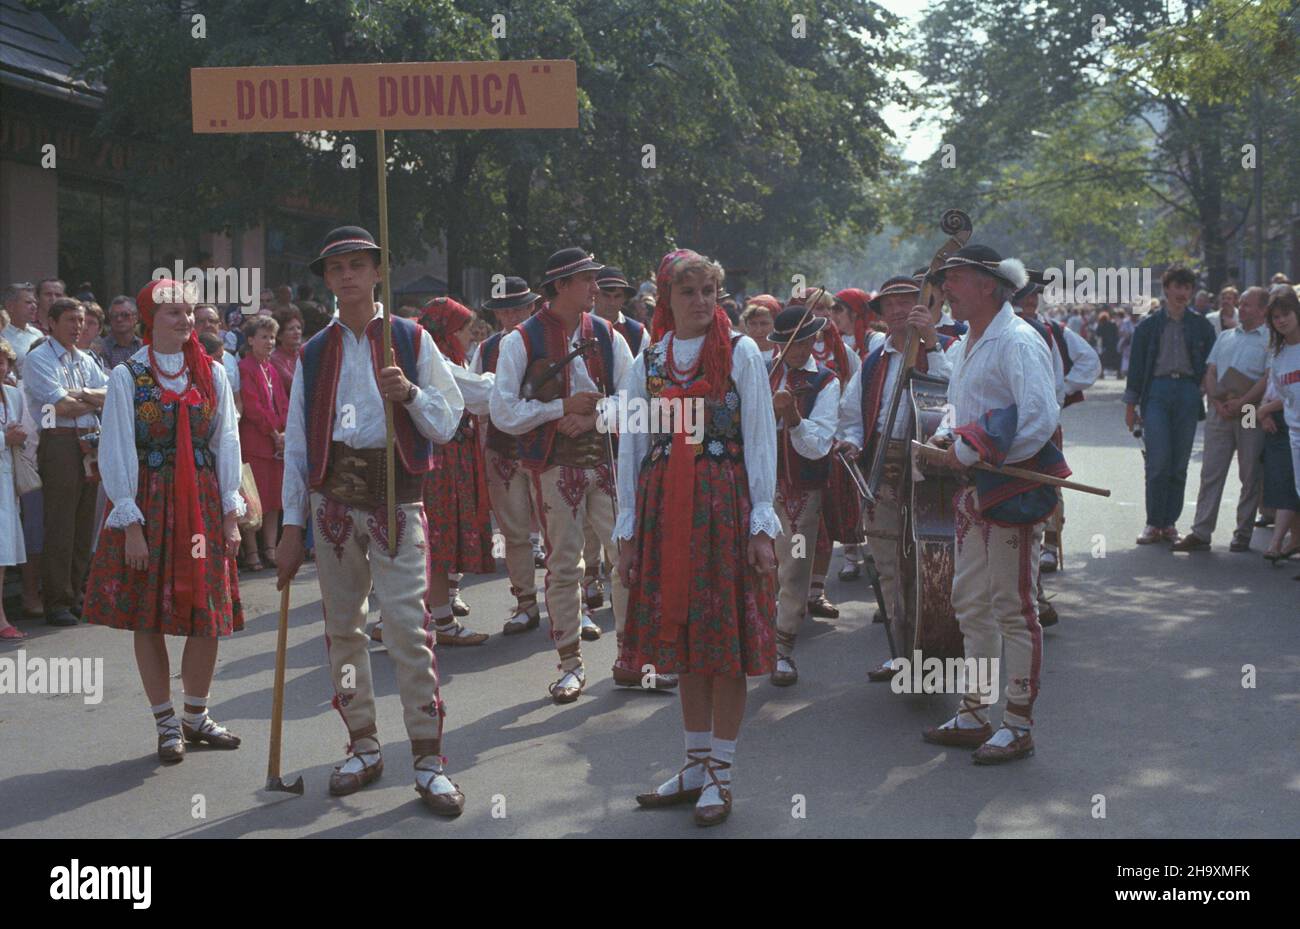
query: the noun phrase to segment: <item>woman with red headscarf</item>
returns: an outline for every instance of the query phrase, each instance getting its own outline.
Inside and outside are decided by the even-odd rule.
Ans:
[[[650,346],[638,356],[619,389],[631,421],[648,410],[648,429],[625,429],[620,435],[618,479],[619,514],[613,537],[628,542],[620,547],[619,572],[629,594],[620,664],[679,675],[687,760],[679,772],[654,791],[636,798],[644,808],[695,802],[696,823],[705,827],[725,821],[731,809],[731,770],[746,699],[746,676],[770,674],[775,662],[774,540],[781,528],[773,507],[776,479],[776,427],[766,365],[753,340],[731,332],[729,318],[716,304],[723,274],[720,265],[690,250],[677,250],[664,257],[657,275],[658,293]],[[676,413],[671,424],[659,421],[665,408]]]
[[[111,506],[92,560],[85,611],[86,622],[134,631],[137,663],[157,728],[159,758],[165,765],[183,761],[185,742],[234,750],[241,740],[208,717],[207,704],[217,653],[217,638],[243,628],[234,557],[240,540],[236,521],[245,509],[240,493],[241,455],[233,397],[223,367],[204,352],[195,334],[193,290],[172,280],[159,280],[142,289],[137,300],[146,346],[112,371],[104,411],[98,464]],[[184,717],[178,722],[172,706],[168,655],[164,635],[186,636],[181,672],[184,689]]]
[[[872,324],[879,319],[878,315],[869,308],[870,295],[861,289],[847,288],[836,293],[831,312],[832,321],[843,335],[844,344],[861,359],[866,355]]]
[[[476,375],[469,371],[466,352],[472,333],[473,311],[451,298],[436,298],[423,308],[419,320],[447,361],[465,400],[465,410],[453,439],[435,447],[433,467],[425,476],[423,492],[428,529],[428,589],[425,602],[434,621],[438,645],[457,646],[481,645],[490,637],[485,633],[474,633],[455,618],[454,604],[458,599],[459,578],[449,578],[460,573],[493,573],[495,569],[484,456],[479,438],[478,415],[486,415],[494,376],[490,374]]]

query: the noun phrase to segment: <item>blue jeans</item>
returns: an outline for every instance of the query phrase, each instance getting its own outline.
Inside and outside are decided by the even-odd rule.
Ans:
[[[1153,379],[1146,402],[1141,410],[1147,455],[1145,469],[1147,524],[1159,528],[1174,526],[1183,508],[1188,464],[1202,407],[1199,386],[1193,378],[1161,378]]]

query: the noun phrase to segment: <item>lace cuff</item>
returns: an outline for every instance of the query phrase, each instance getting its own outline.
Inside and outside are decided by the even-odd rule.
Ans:
[[[237,489],[223,496],[222,505],[222,509],[223,515],[233,513],[238,517],[246,516],[247,507],[242,495]]]
[[[780,521],[771,504],[760,504],[751,510],[750,535],[764,533],[774,539],[781,535]]]
[[[635,512],[631,510],[621,510],[618,515],[612,535],[614,541],[630,540],[634,537],[635,523]]]
[[[144,517],[134,500],[128,500],[119,505],[115,504],[105,521],[106,528],[123,529],[135,523],[144,524]]]

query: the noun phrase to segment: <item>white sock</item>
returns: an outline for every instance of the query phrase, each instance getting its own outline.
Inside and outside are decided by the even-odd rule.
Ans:
[[[453,617],[453,611],[449,602],[435,607],[429,612],[437,625],[446,625],[452,621]]]
[[[1005,747],[1009,745],[1018,737],[1023,737],[1029,730],[1016,727],[1012,727],[1005,724],[985,743],[1000,747]]]
[[[374,764],[381,753],[378,741],[372,737],[363,737],[355,742],[352,746],[352,753],[346,761],[339,769],[343,773],[357,774],[362,772],[365,768]]]
[[[195,697],[184,694],[183,703],[187,705],[200,707],[199,713],[193,713],[187,710],[183,711],[183,721],[192,729],[199,729],[208,715],[207,710],[207,697]]]
[[[671,777],[657,788],[656,793],[663,796],[675,793],[679,790],[691,790],[703,787],[705,777],[703,765],[699,763],[709,755],[711,744],[711,732],[707,730],[698,732],[686,730],[685,735],[686,759],[683,765],[680,788],[677,774]]]
[[[954,717],[943,724],[940,728],[976,729],[986,725],[985,709],[981,706],[977,710],[974,705],[963,703],[963,707],[967,707],[976,712],[958,712]]]
[[[434,794],[450,794],[456,791],[456,787],[445,775],[442,757],[434,755],[427,755],[416,758],[414,767],[417,784]]]
[[[825,575],[814,575],[811,581],[808,599],[810,602],[816,600],[824,594],[825,582]]]
[[[732,771],[737,740],[724,740],[714,736],[711,743],[710,757],[712,763],[716,763],[713,767],[713,774],[722,787],[730,787]],[[714,783],[713,779],[709,777],[696,806],[720,805],[723,801],[718,788]],[[727,764],[725,769],[716,765]]]
[[[155,718],[155,723],[158,735],[164,738],[163,745],[181,741],[181,729],[180,724],[175,715],[172,702],[170,700],[161,704],[149,707]]]

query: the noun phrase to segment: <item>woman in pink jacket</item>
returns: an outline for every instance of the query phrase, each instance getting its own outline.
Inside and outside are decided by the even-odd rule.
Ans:
[[[248,322],[245,330],[250,352],[240,363],[240,390],[244,408],[240,423],[240,438],[243,461],[250,464],[263,510],[260,557],[251,536],[244,538],[247,569],[257,571],[266,566],[275,567],[273,553],[277,540],[284,461],[284,436],[288,407],[288,396],[281,379],[270,362],[279,326],[272,317],[257,316]]]

